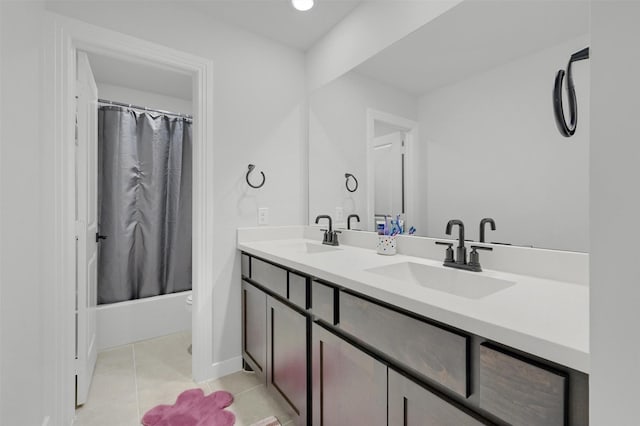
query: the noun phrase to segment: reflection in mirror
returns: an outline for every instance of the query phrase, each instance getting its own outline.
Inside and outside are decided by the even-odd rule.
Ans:
[[[403,175],[405,155],[404,148],[406,133],[402,131],[397,131],[392,133],[374,137],[373,142],[373,161],[372,168],[374,172],[374,210],[375,216],[381,216],[388,217],[397,212],[401,214],[405,214],[404,201],[404,189]]]
[[[374,230],[377,215],[402,215],[406,229],[413,224],[419,235],[445,239],[445,225],[449,219],[463,219],[469,232],[467,238],[478,241],[481,219],[494,218],[497,230],[485,233],[488,242],[588,252],[589,60],[574,64],[573,70],[581,121],[575,136],[568,141],[557,131],[553,115],[552,94],[555,72],[566,65],[569,55],[589,45],[588,2],[562,1],[499,1],[467,0],[313,93],[310,98],[309,157],[310,217],[325,213],[333,215],[339,228],[347,225],[335,213],[360,215],[362,229]],[[349,193],[344,186],[344,170],[362,178],[357,192]]]
[[[367,215],[373,213],[375,224],[372,230],[377,230],[380,225],[390,218],[399,215],[405,223],[413,217],[413,212],[409,213],[409,200],[408,194],[412,188],[410,159],[412,142],[417,128],[417,123],[406,119],[377,111],[369,110],[367,115],[368,143],[367,169],[371,174],[367,185],[371,191],[368,195]]]

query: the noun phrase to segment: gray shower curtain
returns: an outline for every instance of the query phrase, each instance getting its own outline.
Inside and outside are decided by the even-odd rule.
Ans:
[[[192,127],[189,119],[111,106],[104,106],[99,109],[98,137],[99,153],[99,233],[108,237],[99,243],[98,276],[98,303],[103,304],[148,297],[191,289],[191,273]]]

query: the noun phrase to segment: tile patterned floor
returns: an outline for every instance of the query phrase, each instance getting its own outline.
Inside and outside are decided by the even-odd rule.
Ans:
[[[226,390],[234,395],[234,402],[228,409],[236,415],[236,426],[248,426],[257,421],[269,416],[276,416],[284,426],[292,425],[290,418],[283,407],[271,397],[265,386],[258,381],[253,373],[237,372],[214,381],[197,384],[191,380],[191,355],[186,351],[191,341],[191,333],[178,333],[109,350],[99,353],[95,372],[87,403],[76,410],[76,419],[73,426],[139,426],[141,418],[147,410],[158,404],[173,404],[177,396],[184,390],[197,387],[202,388],[206,394],[216,390]]]

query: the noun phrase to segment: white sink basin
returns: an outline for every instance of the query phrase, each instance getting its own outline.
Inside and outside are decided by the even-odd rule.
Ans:
[[[479,299],[513,286],[516,282],[486,276],[481,273],[464,271],[442,266],[433,266],[410,262],[405,262],[367,269],[365,271],[439,291],[470,299]]]
[[[341,250],[339,247],[326,245],[319,243],[300,242],[302,243],[295,243],[285,246],[286,248],[299,253],[303,253],[310,254],[332,252]]]

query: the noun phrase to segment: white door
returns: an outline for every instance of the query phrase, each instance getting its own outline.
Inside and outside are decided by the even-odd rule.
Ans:
[[[98,97],[97,88],[86,53],[78,52],[77,59],[77,79],[76,86],[77,105],[76,118],[77,122],[76,135],[76,265],[77,269],[76,280],[76,371],[77,379],[76,404],[81,405],[86,402],[97,357],[96,326],[97,284],[97,235],[98,231],[97,208],[97,168],[98,164],[97,137],[97,105]]]
[[[374,176],[374,215],[383,215],[395,217],[396,215],[405,213],[404,175],[405,149],[405,132],[395,132],[384,136],[376,137],[373,144]]]

